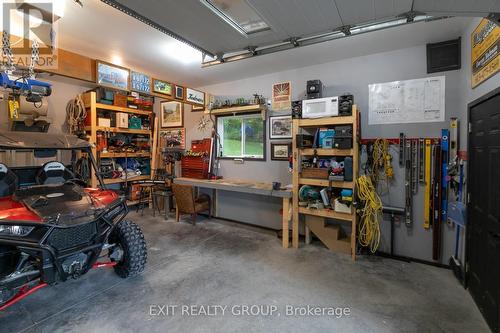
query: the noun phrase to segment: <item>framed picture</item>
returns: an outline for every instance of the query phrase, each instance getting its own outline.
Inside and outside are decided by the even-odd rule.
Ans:
[[[271,142],[271,160],[289,161],[288,160],[291,153],[291,143],[275,143]]]
[[[160,105],[161,107],[161,128],[178,127],[183,127],[183,103],[176,101],[162,101]]]
[[[130,78],[130,82],[131,90],[134,91],[142,93],[150,94],[151,92],[151,81],[152,83],[151,77],[145,74],[139,73],[140,72],[131,71]]]
[[[96,83],[101,86],[122,90],[130,90],[129,83],[130,70],[126,68],[101,61],[97,60],[96,63]]]
[[[290,114],[286,116],[270,116],[269,128],[270,132],[269,139],[292,139],[292,118]]]
[[[201,91],[195,90],[190,88],[186,88],[186,101],[203,106],[204,108],[205,102],[205,93]]]
[[[172,84],[158,79],[153,79],[153,92],[158,93],[164,95],[172,96]]]
[[[192,105],[192,112],[198,112],[203,111],[205,110],[205,106]]]
[[[272,110],[284,110],[291,109],[291,82],[283,82],[281,83],[277,83],[273,85],[272,90]]]
[[[177,99],[184,100],[184,87],[176,85],[175,86],[175,98]]]
[[[160,135],[161,141],[162,139],[164,143],[164,147],[169,148],[185,149],[185,128],[174,128],[176,129],[160,130]]]

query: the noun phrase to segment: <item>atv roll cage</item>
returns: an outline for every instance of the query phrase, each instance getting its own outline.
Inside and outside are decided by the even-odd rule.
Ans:
[[[10,151],[18,149],[49,150],[71,150],[69,151],[79,150],[87,153],[88,156],[97,178],[100,186],[103,190],[106,188],[101,175],[98,169],[96,161],[91,151],[92,147],[90,143],[73,135],[40,133],[32,132],[10,132],[0,131],[0,150],[5,150]]]
[[[119,276],[126,277],[143,271],[147,256],[145,241],[139,227],[132,222],[124,220],[128,210],[125,200],[112,191],[107,190],[100,174],[89,143],[74,136],[38,133],[0,132],[0,151],[32,150],[37,151],[66,150],[86,152],[101,189],[85,188],[84,183],[75,178],[68,179],[63,177],[61,182],[55,183],[47,182],[47,178],[37,175],[37,185],[19,187],[16,181],[15,191],[11,191],[6,195],[0,191],[0,311],[43,287],[65,281],[69,278],[77,278],[94,268],[113,266]],[[46,163],[40,170],[46,171],[44,167],[51,163],[65,167],[61,162],[55,161]],[[98,262],[104,252],[110,260],[106,262]],[[137,252],[129,254],[130,248]]]

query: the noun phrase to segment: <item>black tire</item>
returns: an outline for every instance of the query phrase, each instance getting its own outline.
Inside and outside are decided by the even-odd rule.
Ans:
[[[144,270],[147,259],[147,249],[144,236],[139,226],[134,222],[126,220],[123,220],[116,224],[114,229],[110,236],[110,242],[118,244],[123,251],[123,256],[119,263],[114,268],[117,275],[123,278],[126,278],[134,276],[140,273]]]

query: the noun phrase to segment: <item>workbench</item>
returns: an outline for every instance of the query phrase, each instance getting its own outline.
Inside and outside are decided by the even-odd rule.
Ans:
[[[293,194],[291,190],[273,190],[271,183],[254,182],[249,180],[229,179],[207,180],[202,179],[182,178],[175,178],[173,183],[184,185],[190,185],[195,187],[213,189],[215,195],[217,190],[229,191],[282,198],[283,203],[282,226],[282,244],[284,248],[289,248],[289,226],[292,215],[292,198]],[[298,243],[298,229],[294,226],[292,230],[292,239]],[[211,203],[215,204],[216,201],[214,197]],[[216,217],[217,215],[216,206],[214,210]]]

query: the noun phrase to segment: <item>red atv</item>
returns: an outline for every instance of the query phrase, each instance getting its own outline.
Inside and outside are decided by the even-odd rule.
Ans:
[[[106,190],[91,151],[90,143],[74,136],[39,133],[0,132],[0,311],[41,288],[81,276],[93,268],[112,267],[119,276],[125,278],[143,272],[147,258],[146,243],[142,232],[137,224],[124,219],[128,212],[126,202],[111,190]],[[93,170],[102,189],[86,188]],[[19,166],[21,160],[44,161],[42,166]]]

